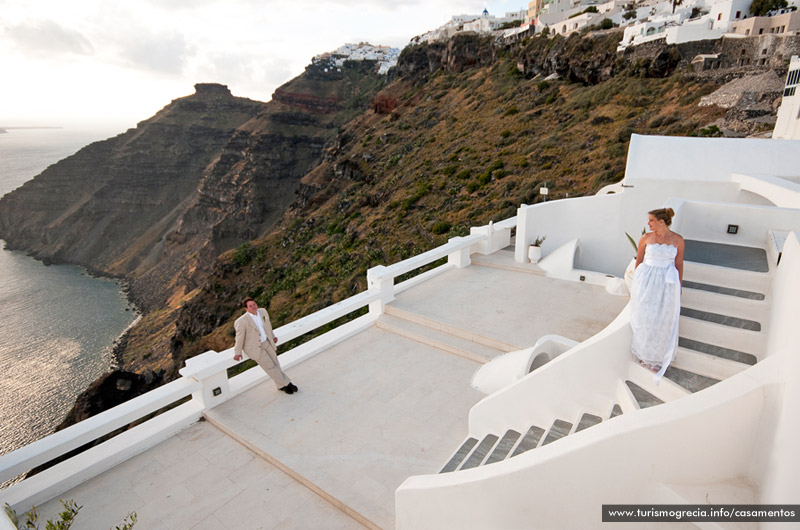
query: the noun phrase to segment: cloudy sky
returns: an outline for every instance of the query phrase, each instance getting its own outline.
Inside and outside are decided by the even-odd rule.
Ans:
[[[228,85],[234,95],[267,101],[276,87],[301,73],[313,55],[330,51],[347,42],[367,42],[403,48],[412,37],[439,26],[455,14],[480,13],[485,7],[495,16],[527,7],[527,1],[435,0],[297,0],[282,2],[263,0],[0,0],[0,126],[54,125],[83,128],[102,127],[123,130],[149,117],[173,99],[191,94],[196,82],[216,82]]]

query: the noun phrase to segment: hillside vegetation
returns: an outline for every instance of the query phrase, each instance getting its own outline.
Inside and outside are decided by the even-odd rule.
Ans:
[[[232,319],[239,314],[238,301],[249,294],[270,311],[274,325],[279,326],[366,289],[366,269],[379,264],[390,264],[445,243],[449,237],[467,234],[470,227],[513,216],[519,204],[540,202],[539,188],[547,184],[550,199],[587,195],[623,177],[630,134],[693,135],[710,133],[706,126],[725,113],[717,107],[697,107],[700,98],[718,88],[713,79],[700,77],[678,67],[679,60],[626,60],[613,53],[619,33],[563,38],[536,37],[511,48],[498,48],[489,40],[473,36],[442,43],[409,47],[401,55],[397,78],[377,95],[372,108],[344,126],[322,163],[303,178],[304,190],[299,201],[283,215],[274,231],[223,256],[199,294],[182,309],[172,346],[176,369],[186,357],[210,349],[222,350],[232,345]],[[560,80],[543,80],[552,71],[563,74]]]

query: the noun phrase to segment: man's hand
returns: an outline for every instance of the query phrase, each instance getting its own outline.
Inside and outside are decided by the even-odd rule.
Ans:
[[[234,354],[234,357],[233,357],[235,361],[238,361],[242,360],[242,355],[238,354]]]
[[[275,335],[273,338],[275,343],[279,342],[278,341],[278,339]]]

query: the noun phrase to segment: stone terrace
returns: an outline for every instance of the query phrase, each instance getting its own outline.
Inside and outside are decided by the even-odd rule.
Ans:
[[[332,347],[287,371],[301,391],[291,396],[278,392],[269,380],[205,413],[207,420],[62,495],[83,506],[75,528],[110,528],[130,511],[138,512],[137,529],[238,529],[394,527],[394,491],[410,475],[437,473],[466,435],[469,409],[484,396],[469,386],[471,376],[481,363],[505,350],[532,346],[541,335],[555,333],[581,342],[606,326],[627,303],[627,297],[609,295],[601,287],[546,278],[533,265],[514,267],[502,251],[466,268],[449,270],[398,295],[375,326]],[[56,499],[41,506],[40,514],[50,518],[60,507]]]

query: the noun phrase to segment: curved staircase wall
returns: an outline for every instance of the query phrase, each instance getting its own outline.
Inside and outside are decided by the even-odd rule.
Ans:
[[[396,491],[397,530],[467,528],[591,528],[601,526],[601,504],[626,504],[672,502],[659,497],[661,486],[676,483],[706,484],[746,476],[755,447],[759,422],[766,406],[766,394],[759,379],[743,377],[739,385],[719,384],[693,399],[683,399],[652,409],[626,414],[543,447],[491,465],[452,473],[410,477]],[[684,499],[688,503],[704,503],[704,499]],[[769,369],[766,362],[752,370]],[[570,503],[573,498],[581,502]]]
[[[782,396],[778,403],[783,406],[776,412],[777,418],[774,429],[763,429],[760,434],[764,439],[762,444],[766,449],[759,454],[759,459],[753,463],[753,468],[760,471],[760,481],[763,485],[762,503],[784,503],[795,502],[800,486],[800,458],[797,451],[797,441],[800,437],[800,348],[800,329],[797,318],[800,311],[800,247],[796,231],[788,236],[783,248],[781,263],[777,266],[770,295],[772,299],[769,335],[766,348],[768,360],[774,359],[780,362],[780,373],[785,378],[781,390]]]
[[[574,418],[583,410],[595,410],[601,413],[611,409],[616,387],[624,376],[631,361],[630,347],[631,335],[627,306],[605,329],[526,376],[515,384],[488,396],[472,407],[469,414],[469,434],[479,439],[489,432],[503,432],[510,427],[523,433],[531,424],[550,425],[555,418]]]

